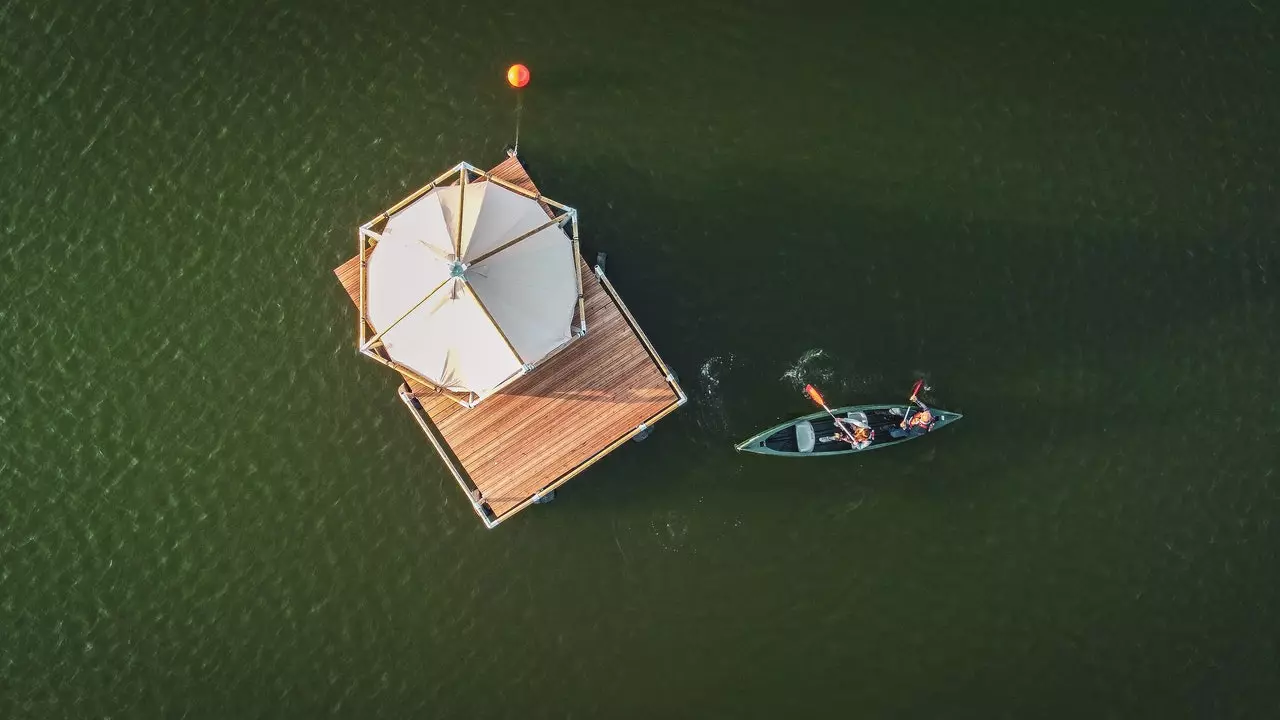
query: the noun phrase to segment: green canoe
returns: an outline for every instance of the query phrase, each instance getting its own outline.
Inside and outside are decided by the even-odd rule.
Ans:
[[[770,428],[736,445],[736,450],[761,454],[792,457],[831,456],[864,452],[902,443],[936,431],[962,418],[961,413],[929,408],[936,419],[930,430],[903,431],[899,427],[907,405],[861,405],[844,407],[832,410],[836,416],[854,419],[870,427],[875,432],[871,444],[861,449],[856,449],[850,443],[837,438],[839,430],[830,416],[823,410]]]

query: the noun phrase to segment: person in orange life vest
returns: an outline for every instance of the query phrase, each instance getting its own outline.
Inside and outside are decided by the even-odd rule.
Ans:
[[[912,415],[909,410],[899,427],[913,432],[914,431],[927,432],[931,430],[936,418],[925,404],[919,400],[917,394],[914,391],[910,399],[920,410]]]
[[[858,450],[862,450],[869,446],[874,436],[874,431],[866,425],[853,419],[843,418],[836,418],[839,432],[834,436],[840,440],[848,443]]]

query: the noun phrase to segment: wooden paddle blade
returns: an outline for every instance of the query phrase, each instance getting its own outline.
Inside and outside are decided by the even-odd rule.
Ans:
[[[807,384],[804,390],[806,395],[817,404],[825,406],[825,402],[822,396],[816,388],[812,384]]]

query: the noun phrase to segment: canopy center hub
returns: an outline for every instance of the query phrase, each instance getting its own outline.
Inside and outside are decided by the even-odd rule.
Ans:
[[[450,275],[453,278],[460,278],[465,279],[465,271],[468,265],[460,261],[455,261],[451,264]]]

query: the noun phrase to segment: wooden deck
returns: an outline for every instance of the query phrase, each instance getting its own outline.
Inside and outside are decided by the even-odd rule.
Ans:
[[[682,405],[686,397],[601,271],[580,264],[585,301],[587,334],[542,365],[470,410],[407,377],[400,395],[465,491],[485,524],[492,527],[513,515]],[[507,182],[538,192],[518,159],[510,158],[489,172]],[[359,256],[334,270],[354,304],[359,302]]]

